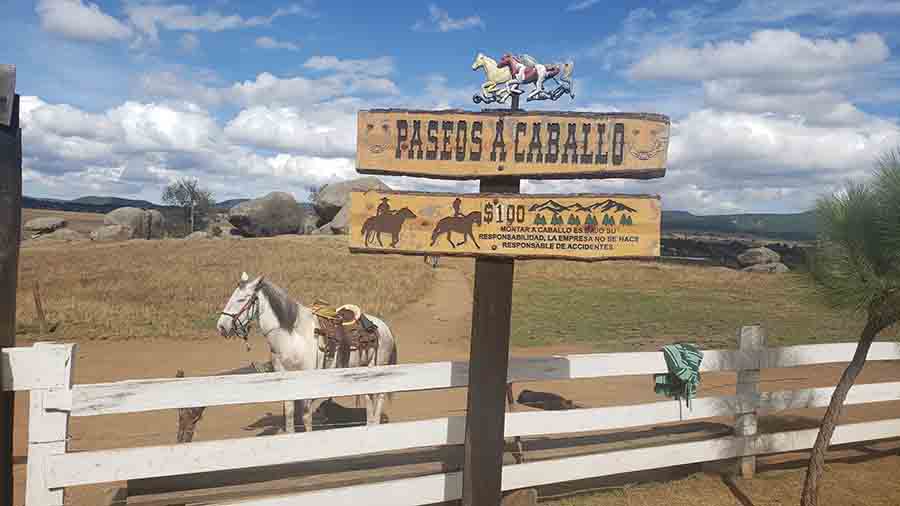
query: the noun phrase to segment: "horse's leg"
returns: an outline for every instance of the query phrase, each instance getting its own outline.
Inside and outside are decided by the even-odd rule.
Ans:
[[[384,405],[384,402],[386,394],[384,393],[379,393],[374,395],[374,405],[373,409],[372,418],[369,424],[373,424],[377,425],[381,423],[382,414]]]
[[[378,242],[380,247],[384,247],[384,246],[381,239],[381,231],[379,231],[377,232],[377,236]]]
[[[474,234],[469,229],[468,234],[472,239],[474,244],[475,244],[476,248],[480,249],[480,246],[475,239]]]
[[[447,232],[447,237],[448,241],[454,249],[456,247],[455,243],[452,241],[451,236],[451,232],[449,229]]]
[[[301,413],[302,421],[304,428],[305,432],[310,432],[313,430],[312,423],[312,410],[313,400],[300,400],[296,401],[297,407]]]

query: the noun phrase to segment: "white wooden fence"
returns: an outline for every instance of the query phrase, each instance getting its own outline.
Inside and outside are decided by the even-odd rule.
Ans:
[[[370,393],[417,391],[467,386],[467,363],[443,362],[338,370],[139,380],[100,384],[71,384],[75,345],[40,343],[30,347],[2,349],[3,389],[30,392],[26,506],[62,506],[64,487],[313,461],[398,450],[464,443],[465,417],[454,417],[262,437],[196,442],[186,444],[67,453],[68,418],[155,410],[346,396]],[[741,350],[705,350],[701,371],[739,371],[736,396],[694,398],[691,411],[673,401],[577,410],[507,413],[505,428],[507,437],[588,432],[711,417],[735,416],[735,434],[728,437],[524,463],[504,467],[502,487],[507,490],[657,468],[735,458],[743,472],[752,474],[755,456],[811,448],[817,429],[757,434],[756,416],[781,410],[827,406],[833,387],[762,393],[758,392],[758,369],[848,361],[856,346],[852,343],[767,348],[759,326],[741,329]],[[445,473],[227,503],[232,505],[279,506],[294,504],[331,506],[361,501],[370,506],[424,505],[460,498],[462,478],[459,472]],[[590,354],[510,360],[509,382],[518,382],[662,373],[667,371],[661,352]],[[833,444],[900,437],[900,419],[841,425],[834,434]],[[900,382],[855,385],[848,396],[847,404],[900,400]],[[868,360],[900,360],[900,343],[875,343]]]

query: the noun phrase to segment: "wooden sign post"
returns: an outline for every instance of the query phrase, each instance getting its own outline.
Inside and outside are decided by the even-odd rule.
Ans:
[[[502,103],[512,97],[512,110],[442,111],[373,110],[358,113],[357,168],[359,173],[414,176],[445,179],[480,179],[480,194],[447,194],[373,191],[352,193],[349,248],[354,253],[475,256],[475,278],[470,349],[463,489],[463,506],[500,506],[501,487],[514,262],[516,258],[559,258],[585,261],[659,257],[661,205],[657,196],[603,195],[520,195],[520,179],[615,178],[651,179],[664,176],[669,136],[669,118],[658,114],[539,112],[519,111],[519,85],[534,84],[528,100],[555,100],[566,95],[573,96],[571,76],[573,63],[541,65],[526,55],[504,55],[499,62],[479,53],[472,69],[483,69],[488,77],[475,103]],[[557,88],[548,92],[542,87],[548,78],[557,81]]]
[[[0,347],[15,347],[16,294],[19,245],[21,229],[22,180],[22,164],[21,131],[19,127],[19,97],[14,94],[15,67],[10,65],[0,65]],[[10,392],[0,392],[0,480],[0,504],[12,504],[13,484],[13,448],[14,394]]]

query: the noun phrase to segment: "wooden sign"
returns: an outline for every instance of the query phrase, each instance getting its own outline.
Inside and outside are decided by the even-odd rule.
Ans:
[[[12,122],[13,103],[15,96],[15,85],[16,69],[15,65],[0,64],[0,125],[11,126]]]
[[[665,173],[670,126],[668,117],[656,114],[628,113],[586,113],[499,111],[469,112],[458,110],[434,111],[370,110],[358,113],[357,168],[359,173],[416,176],[447,179],[470,179],[483,177],[512,176],[535,179],[597,178],[619,178],[646,179],[663,177]]]
[[[350,251],[369,252],[469,256],[495,256],[521,258],[562,258],[578,260],[593,260],[659,257],[660,251],[661,206],[659,196],[599,195],[438,194],[434,193],[365,191],[351,193]]]

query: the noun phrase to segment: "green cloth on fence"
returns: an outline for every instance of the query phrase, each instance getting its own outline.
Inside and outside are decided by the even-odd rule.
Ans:
[[[664,346],[662,350],[669,372],[667,373],[654,375],[654,389],[656,393],[680,400],[684,399],[689,409],[691,404],[691,398],[695,396],[700,382],[700,366],[703,357],[702,352],[695,346],[686,342]]]

